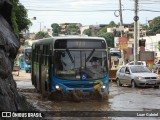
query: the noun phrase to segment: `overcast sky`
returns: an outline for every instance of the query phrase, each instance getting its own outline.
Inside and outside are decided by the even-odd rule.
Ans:
[[[113,21],[117,24],[120,20],[120,18],[115,16],[114,13],[118,16],[118,12],[114,12],[119,9],[119,0],[20,0],[20,3],[23,4],[28,11],[28,16],[30,19],[36,16],[37,20],[32,20],[33,25],[29,28],[31,32],[36,32],[40,30],[40,23],[42,27],[47,26],[45,27],[50,28],[51,24],[54,23],[67,23],[65,22],[72,23],[82,23],[82,25],[92,25],[103,24],[107,24],[111,21]],[[156,17],[160,15],[160,0],[139,0],[139,22],[145,24],[147,20],[151,20]],[[136,0],[120,0],[122,1],[122,5],[123,23],[133,23],[134,11],[134,1]]]

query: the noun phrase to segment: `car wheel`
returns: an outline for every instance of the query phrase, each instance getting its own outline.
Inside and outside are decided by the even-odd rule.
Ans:
[[[117,77],[117,84],[118,86],[122,86],[122,85],[119,79]]]
[[[136,84],[134,80],[132,80],[131,83],[131,87],[134,88],[136,87]]]

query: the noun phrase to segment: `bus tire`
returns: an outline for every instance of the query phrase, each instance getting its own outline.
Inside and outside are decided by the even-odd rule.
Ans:
[[[45,98],[47,96],[46,87],[46,81],[42,81],[41,84],[41,90],[42,98]]]

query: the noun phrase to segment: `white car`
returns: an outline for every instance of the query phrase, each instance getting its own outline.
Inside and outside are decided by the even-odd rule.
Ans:
[[[123,66],[117,71],[116,76],[117,83],[120,87],[121,86],[124,84],[129,85],[133,88],[137,86],[154,86],[155,88],[159,88],[160,86],[160,76],[156,74],[151,72],[146,66],[142,65],[127,65]]]

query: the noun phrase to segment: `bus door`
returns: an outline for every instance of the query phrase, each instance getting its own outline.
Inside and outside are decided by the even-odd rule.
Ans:
[[[40,78],[39,76],[40,82],[40,86],[42,87],[40,87],[42,95],[46,95],[45,94],[48,89],[49,77],[49,69],[50,71],[49,67],[50,63],[49,65],[49,60],[50,56],[49,58],[50,54],[49,45],[43,45],[43,50],[41,52],[39,64],[40,68],[39,66],[39,74]]]
[[[37,50],[37,59],[36,57],[37,61],[38,62],[34,65],[35,71],[34,69],[35,74],[36,78],[35,76],[36,82],[36,88],[40,93],[41,89],[40,87],[41,79],[41,50]]]
[[[41,88],[42,84],[42,62],[43,56],[42,55],[42,51],[40,51],[38,65],[39,63],[39,69],[38,67],[39,71],[38,69],[39,74],[38,72],[39,78],[39,89],[41,93],[42,91],[42,86]]]

